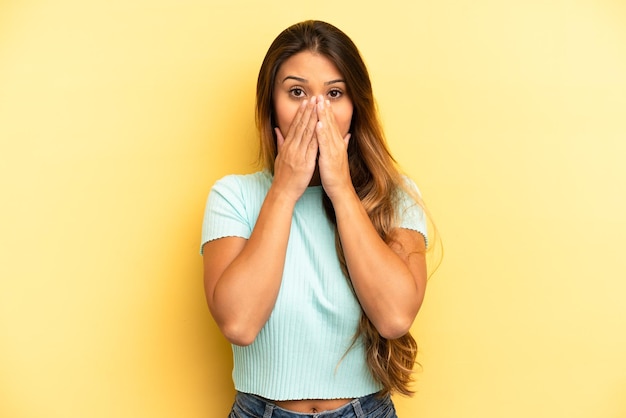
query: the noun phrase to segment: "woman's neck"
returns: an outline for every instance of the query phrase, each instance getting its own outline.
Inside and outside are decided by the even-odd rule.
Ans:
[[[321,184],[321,180],[318,166],[316,166],[315,170],[309,184],[309,187],[316,186],[320,186]]]

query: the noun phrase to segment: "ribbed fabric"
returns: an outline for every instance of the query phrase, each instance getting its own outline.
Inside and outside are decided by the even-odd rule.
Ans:
[[[335,249],[333,227],[326,217],[322,205],[322,187],[318,186],[308,188],[297,203],[293,215],[281,288],[271,316],[252,344],[245,347],[233,345],[234,364],[233,379],[237,390],[275,400],[356,398],[379,391],[382,387],[374,381],[366,365],[364,349],[359,340],[351,347],[361,313],[360,305],[342,273]],[[202,243],[227,236],[249,238],[272,180],[271,175],[265,171],[253,174],[227,176],[215,184],[208,198],[202,230]],[[404,210],[401,225],[425,233],[423,214],[417,205],[404,205],[418,210]]]

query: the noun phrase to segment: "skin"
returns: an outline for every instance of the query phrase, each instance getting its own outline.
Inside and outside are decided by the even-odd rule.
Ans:
[[[293,212],[296,203],[308,186],[321,183],[334,206],[338,229],[354,290],[366,314],[383,337],[390,339],[397,338],[408,332],[422,303],[426,284],[425,245],[423,237],[417,232],[400,228],[393,231],[394,245],[388,245],[380,238],[361,203],[351,182],[347,150],[353,107],[342,76],[332,62],[323,56],[306,51],[292,56],[282,64],[278,71],[274,88],[274,106],[277,124],[276,131],[278,149],[273,180],[250,238],[227,237],[208,242],[204,247],[204,272],[205,292],[210,310],[223,334],[232,344],[243,345],[251,344],[270,316],[279,291]],[[345,404],[349,399],[303,400],[275,402],[281,407],[298,412],[309,413],[335,409]]]

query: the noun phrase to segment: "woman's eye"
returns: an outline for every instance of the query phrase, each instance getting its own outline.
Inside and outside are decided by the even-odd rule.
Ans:
[[[331,99],[337,99],[342,96],[342,92],[339,90],[331,90],[328,94]]]
[[[290,91],[291,95],[297,98],[300,98],[304,96],[304,92],[302,89],[298,88],[292,88]]]

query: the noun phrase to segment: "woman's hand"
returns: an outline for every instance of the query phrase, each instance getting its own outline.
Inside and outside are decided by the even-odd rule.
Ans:
[[[309,185],[315,170],[318,148],[318,144],[315,135],[315,127],[317,122],[316,97],[312,97],[309,101],[303,101],[294,118],[285,138],[279,128],[275,128],[277,139],[278,154],[275,161],[273,186],[279,187],[293,199],[297,201]]]
[[[324,101],[321,96],[317,103],[317,111],[318,121],[315,128],[319,150],[319,168],[321,181],[325,191],[333,203],[335,198],[342,195],[347,191],[353,190],[350,174],[347,149],[350,136],[349,132],[346,136],[342,135],[336,122],[330,101]]]

